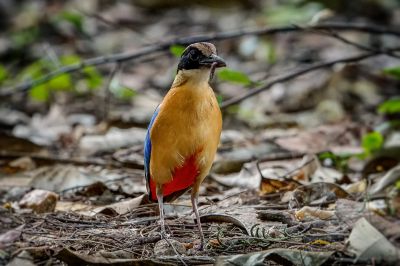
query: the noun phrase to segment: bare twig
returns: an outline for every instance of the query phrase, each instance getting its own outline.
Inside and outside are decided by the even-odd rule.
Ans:
[[[291,32],[306,32],[314,30],[356,31],[371,34],[382,34],[400,37],[400,30],[374,25],[351,23],[323,23],[318,25],[313,25],[302,27],[294,25],[280,27],[242,30],[226,32],[205,34],[195,36],[178,38],[152,45],[146,47],[137,51],[125,53],[114,54],[87,59],[79,63],[66,66],[49,73],[37,79],[24,82],[13,87],[5,88],[0,89],[0,96],[9,96],[17,92],[25,92],[37,85],[45,83],[58,76],[67,73],[71,73],[82,69],[88,66],[94,66],[112,63],[119,63],[124,61],[133,60],[158,52],[167,51],[172,45],[185,45],[196,42],[207,41],[218,41],[242,37],[252,35],[272,35]]]
[[[316,63],[304,68],[279,76],[267,83],[260,87],[255,89],[251,89],[247,92],[237,97],[225,101],[219,106],[223,109],[238,103],[264,91],[271,88],[273,85],[291,80],[292,79],[309,72],[319,69],[330,67],[338,63],[345,63],[356,62],[375,56],[382,54],[381,52],[376,51],[370,52],[354,56],[337,59],[325,62]]]
[[[110,100],[111,86],[114,78],[121,68],[121,63],[117,63],[112,70],[109,75],[109,77],[107,82],[107,86],[105,88],[104,105],[103,116],[103,120],[107,121],[108,119],[109,112]]]
[[[272,153],[262,157],[258,159],[258,161],[259,163],[275,161],[286,160],[298,159],[303,157],[307,153],[299,152],[279,152],[275,153]]]
[[[396,54],[394,49],[388,48],[376,48],[372,47],[359,43],[350,40],[333,31],[334,30],[310,30],[310,32],[315,32],[313,33],[325,35],[336,39],[344,43],[354,47],[361,50],[372,52],[378,52],[396,58],[400,58],[399,54]]]
[[[118,168],[125,167],[133,169],[143,170],[143,166],[134,164],[119,162],[112,160],[106,160],[94,158],[78,158],[62,157],[50,155],[45,155],[35,154],[24,152],[16,152],[0,151],[0,158],[9,158],[11,159],[16,158],[23,157],[27,156],[34,160],[41,161],[47,163],[53,163],[55,162],[65,164],[88,165],[98,165],[102,166]]]

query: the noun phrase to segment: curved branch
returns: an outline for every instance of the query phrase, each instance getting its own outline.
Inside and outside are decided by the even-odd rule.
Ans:
[[[221,109],[223,109],[238,103],[244,100],[271,88],[274,84],[285,82],[292,79],[309,72],[319,69],[330,67],[338,63],[344,63],[357,62],[378,55],[383,54],[383,52],[373,51],[374,52],[364,53],[359,55],[337,59],[325,62],[317,63],[311,65],[311,66],[307,67],[279,76],[271,81],[260,87],[256,89],[251,89],[247,92],[237,97],[232,98],[223,102],[220,106]]]
[[[296,32],[307,32],[316,34],[311,30],[321,30],[356,31],[371,34],[382,34],[395,36],[400,38],[400,30],[392,29],[375,25],[342,23],[323,23],[316,25],[312,25],[301,27],[294,25],[280,27],[242,30],[233,31],[229,32],[213,33],[188,37],[184,37],[173,39],[172,40],[149,46],[139,50],[139,51],[115,54],[97,57],[85,60],[80,63],[66,66],[49,73],[37,79],[21,83],[13,87],[5,88],[0,89],[0,96],[9,96],[15,93],[28,91],[31,87],[48,82],[50,80],[60,75],[77,71],[88,66],[93,66],[111,63],[119,63],[125,61],[132,60],[158,52],[166,51],[173,45],[187,45],[191,43],[205,41],[218,41],[242,37],[242,36],[255,35],[272,35],[281,33]]]

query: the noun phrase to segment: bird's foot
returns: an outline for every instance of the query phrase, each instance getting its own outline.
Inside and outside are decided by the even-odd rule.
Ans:
[[[162,239],[166,239],[170,238],[171,235],[167,233],[165,232],[167,231],[160,231],[160,234]]]
[[[160,228],[161,226],[160,231],[161,238],[165,239],[170,237],[170,234],[167,233],[165,228],[165,224],[161,222],[160,223]]]

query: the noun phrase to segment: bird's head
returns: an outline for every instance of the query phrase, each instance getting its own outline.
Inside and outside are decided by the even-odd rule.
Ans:
[[[204,81],[208,82],[213,77],[215,69],[221,67],[225,67],[226,65],[225,61],[217,55],[216,47],[212,44],[207,42],[200,42],[189,45],[182,54],[178,67],[177,74],[186,78],[184,79],[194,79],[200,82]]]

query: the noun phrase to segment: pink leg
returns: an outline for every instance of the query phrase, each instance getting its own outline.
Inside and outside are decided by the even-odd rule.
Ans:
[[[164,217],[163,200],[163,192],[162,185],[157,185],[156,190],[156,194],[159,206],[160,219],[161,229],[161,234],[164,238],[166,235],[165,226]]]
[[[199,213],[198,210],[198,205],[197,207],[198,201],[198,194],[196,193],[192,193],[191,195],[191,199],[193,210],[195,214],[197,222],[198,229],[200,234],[201,243],[200,248],[200,250],[203,250],[205,240],[201,224],[200,219]]]

